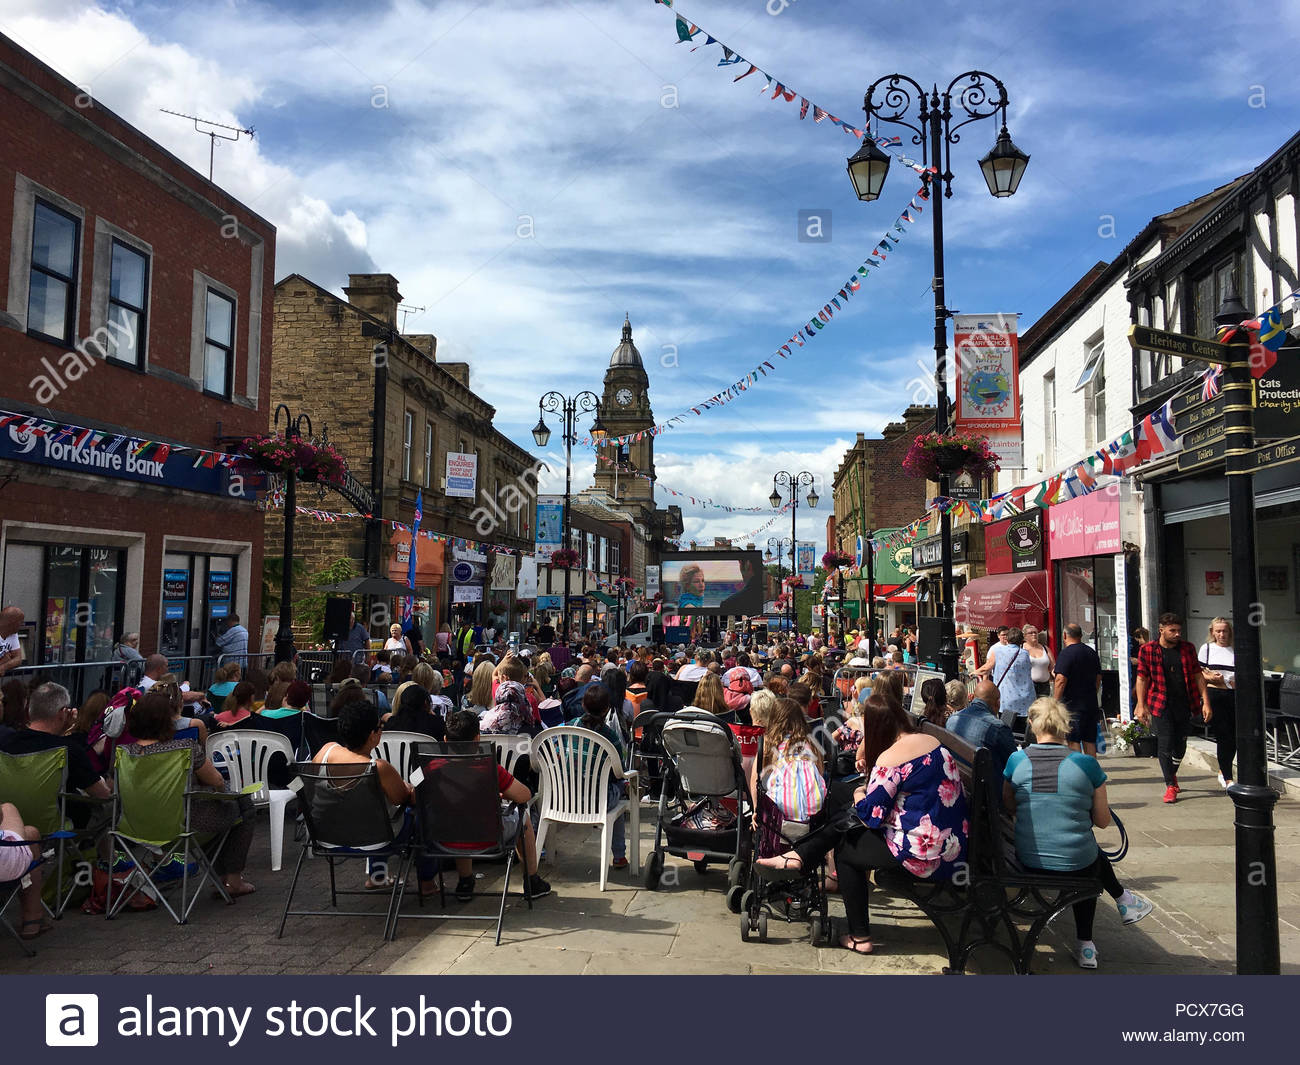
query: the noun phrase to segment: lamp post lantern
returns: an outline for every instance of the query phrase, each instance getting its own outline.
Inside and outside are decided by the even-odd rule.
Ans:
[[[947,388],[947,320],[950,314],[946,306],[943,245],[943,199],[951,197],[950,146],[961,141],[960,129],[971,122],[1001,116],[1001,130],[994,146],[979,162],[991,195],[1000,199],[1014,194],[1030,157],[1013,145],[1006,124],[1008,97],[1002,81],[983,71],[972,70],[956,76],[941,93],[936,83],[928,93],[915,79],[897,73],[875,80],[866,91],[864,103],[868,131],[872,120],[901,125],[913,131],[912,143],[922,146],[923,177],[932,211],[933,239],[934,342],[936,358],[936,431],[941,434],[949,430],[949,402]],[[956,677],[959,656],[953,624],[952,534],[950,514],[940,513],[942,601],[940,605],[941,635],[936,662],[950,680]],[[879,149],[868,132],[860,149],[846,163],[857,197],[868,202],[879,197],[888,171],[890,157]],[[946,497],[950,490],[949,475],[942,473],[939,482],[939,494]],[[909,114],[914,103],[918,105],[915,124]],[[884,87],[880,102],[874,97]]]
[[[535,442],[541,447],[547,446],[551,433],[544,419],[544,412],[560,414],[565,453],[566,473],[563,509],[563,548],[571,550],[571,493],[572,449],[576,441],[576,424],[579,414],[595,411],[591,434],[598,442],[606,432],[599,413],[600,400],[593,392],[583,391],[572,397],[566,397],[558,391],[549,391],[539,398],[539,421],[532,431]],[[568,644],[570,621],[571,567],[566,566],[564,580],[563,641]]]
[[[820,498],[815,491],[813,474],[807,470],[796,473],[785,471],[778,471],[773,478],[773,490],[768,500],[774,508],[780,507],[782,499],[780,488],[784,487],[788,489],[790,496],[791,522],[791,577],[796,575],[797,527],[798,493],[801,486],[808,485],[807,503],[810,508],[815,508]],[[794,636],[796,616],[794,605],[794,590],[792,586],[789,601],[789,618],[791,635]]]
[[[279,621],[274,648],[275,662],[292,661],[295,653],[292,624],[293,545],[296,505],[297,471],[290,467],[285,474],[284,533],[282,555],[282,571]],[[309,437],[312,431],[310,416],[304,413],[293,415],[287,405],[282,403],[276,406],[273,425],[278,430],[283,412],[285,422],[284,433],[286,442],[291,444],[303,435],[304,426]]]

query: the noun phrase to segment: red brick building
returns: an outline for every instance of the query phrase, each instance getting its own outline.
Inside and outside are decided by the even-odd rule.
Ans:
[[[0,602],[21,606],[27,619],[21,636],[28,663],[105,660],[121,633],[141,631],[141,650],[180,655],[211,653],[213,627],[234,612],[257,634],[262,576],[263,519],[241,477],[214,455],[268,426],[275,228],[8,39],[0,35],[0,414]]]

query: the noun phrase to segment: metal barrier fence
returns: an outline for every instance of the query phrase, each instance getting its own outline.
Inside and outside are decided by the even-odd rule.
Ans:
[[[110,660],[96,662],[58,663],[17,667],[5,674],[5,679],[16,678],[23,680],[31,690],[47,682],[57,683],[67,689],[74,705],[78,705],[95,690],[102,690],[112,694],[124,687],[136,685],[143,674],[144,660],[124,661]]]
[[[352,652],[342,651],[300,651],[296,653],[295,660],[301,678],[312,683],[320,683],[327,679],[339,658],[349,658],[353,666],[365,663],[368,651],[361,649]],[[275,666],[275,653],[259,654],[224,654],[217,657],[215,665],[217,669],[230,662],[237,662],[246,669],[257,668],[269,671]]]

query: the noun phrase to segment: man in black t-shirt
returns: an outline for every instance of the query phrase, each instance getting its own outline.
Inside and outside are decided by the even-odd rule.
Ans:
[[[1064,646],[1056,661],[1054,683],[1054,697],[1068,708],[1070,715],[1070,729],[1067,739],[1070,747],[1091,756],[1095,755],[1100,713],[1098,695],[1101,684],[1101,662],[1096,650],[1082,642],[1082,630],[1079,625],[1071,623],[1064,628]]]

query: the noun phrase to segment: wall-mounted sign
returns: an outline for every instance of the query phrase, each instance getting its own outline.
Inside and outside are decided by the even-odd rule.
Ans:
[[[479,585],[453,585],[453,604],[474,603],[480,603],[483,599],[483,587]]]
[[[1300,345],[1287,344],[1280,351],[1276,363],[1256,381],[1254,424],[1256,440],[1292,437],[1300,432]]]
[[[922,569],[935,568],[942,565],[942,537],[936,536],[912,545],[912,569]],[[965,562],[967,557],[968,533],[960,532],[952,535],[952,562],[957,563]]]
[[[208,573],[208,589],[209,613],[212,618],[226,618],[229,614],[232,582],[231,573],[212,571]]]
[[[473,453],[448,452],[446,456],[446,485],[444,494],[448,497],[474,499],[476,495],[477,455]]]
[[[1041,526],[1042,510],[1034,510],[1026,514],[989,524],[985,530],[986,569],[989,574],[998,574],[1038,570],[1043,568],[1043,538]]]
[[[184,620],[189,594],[189,571],[181,569],[165,569],[163,576],[163,619],[168,620]]]

